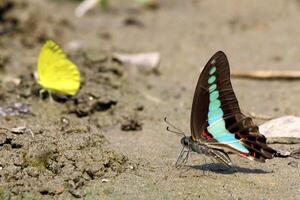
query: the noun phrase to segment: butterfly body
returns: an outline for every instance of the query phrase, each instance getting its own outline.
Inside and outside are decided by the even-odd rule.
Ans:
[[[215,53],[205,66],[199,77],[194,96],[191,114],[191,137],[182,137],[181,144],[190,151],[211,156],[227,166],[232,166],[231,161],[227,153],[234,153],[246,158],[262,162],[275,156],[279,156],[278,152],[270,147],[266,143],[266,138],[260,133],[258,128],[253,122],[251,118],[241,113],[238,102],[235,95],[231,84],[229,64],[226,55],[220,51]]]
[[[213,148],[211,148],[207,145],[198,141],[192,140],[194,139],[190,136],[191,137],[184,136],[181,140],[181,144],[185,147],[189,149],[190,151],[198,153],[199,154],[203,154],[207,156],[210,156],[214,158],[225,165],[229,167],[232,166],[232,163],[227,153],[222,150]],[[176,166],[179,166],[185,159],[182,161],[179,159],[176,164]],[[189,152],[189,151],[187,151],[187,155]],[[184,156],[182,156],[180,157],[184,158]],[[188,154],[186,157],[187,158]]]

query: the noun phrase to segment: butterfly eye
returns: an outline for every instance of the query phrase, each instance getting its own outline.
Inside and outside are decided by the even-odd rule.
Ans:
[[[189,139],[187,137],[183,137],[181,140],[181,144],[185,146],[189,146]]]

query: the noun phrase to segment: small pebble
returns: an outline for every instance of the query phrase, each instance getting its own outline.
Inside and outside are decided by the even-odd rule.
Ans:
[[[106,183],[110,181],[107,179],[102,179],[101,181],[102,183]]]

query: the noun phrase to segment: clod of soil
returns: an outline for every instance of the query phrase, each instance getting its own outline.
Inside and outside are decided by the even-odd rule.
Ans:
[[[121,130],[126,131],[138,131],[142,130],[142,124],[136,117],[134,118],[130,117],[132,118],[124,118],[121,124]]]
[[[44,195],[49,195],[51,196],[65,192],[69,192],[74,196],[79,193],[83,194],[82,190],[87,183],[92,180],[99,179],[102,177],[114,177],[126,169],[125,165],[127,161],[126,157],[108,148],[106,140],[101,133],[93,128],[75,125],[65,130],[56,130],[44,129],[42,134],[36,134],[33,139],[27,134],[17,135],[7,132],[0,145],[0,161],[1,165],[0,176],[0,184],[3,188],[0,192],[0,196],[7,195],[13,196],[28,193],[36,193],[36,197]],[[4,132],[0,134],[4,137]],[[33,132],[39,132],[38,129]]]
[[[112,106],[117,104],[117,101],[110,99],[106,98],[100,99],[102,98],[96,98],[90,95],[86,94],[87,95],[82,95],[78,97],[74,100],[74,102],[68,104],[67,108],[69,113],[74,113],[79,117],[84,117],[97,111],[105,111],[111,108]]]

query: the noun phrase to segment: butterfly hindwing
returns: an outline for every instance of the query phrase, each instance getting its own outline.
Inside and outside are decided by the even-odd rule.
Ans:
[[[45,89],[51,92],[55,92],[63,94],[72,95],[76,94],[80,86],[80,74],[75,64],[70,61],[63,52],[59,46],[52,41],[48,40],[45,44],[42,49],[38,61],[38,68],[39,84]]]

